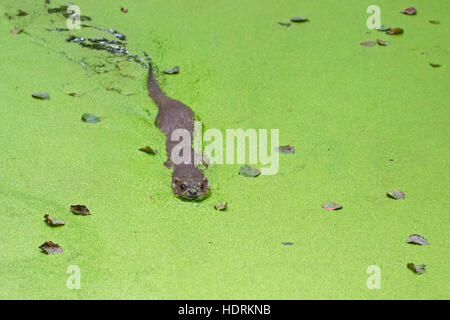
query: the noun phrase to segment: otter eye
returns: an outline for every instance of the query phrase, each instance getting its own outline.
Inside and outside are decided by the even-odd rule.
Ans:
[[[184,184],[183,184],[179,187],[183,190],[186,189],[186,185]]]
[[[204,184],[200,184],[200,188],[203,189],[204,188]]]

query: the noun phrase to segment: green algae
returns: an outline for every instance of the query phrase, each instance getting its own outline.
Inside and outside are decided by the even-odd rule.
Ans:
[[[200,204],[176,200],[170,189],[171,172],[162,165],[167,158],[163,151],[152,157],[140,157],[136,147],[151,142],[155,149],[165,150],[165,137],[153,124],[157,110],[146,94],[146,72],[139,64],[122,60],[105,52],[89,50],[65,41],[65,33],[45,30],[65,27],[62,19],[51,21],[43,2],[24,0],[19,7],[29,15],[17,18],[17,1],[2,1],[0,7],[2,116],[0,170],[0,199],[3,209],[0,269],[0,298],[62,299],[277,298],[293,299],[308,298],[399,299],[449,298],[449,276],[445,265],[450,246],[446,227],[450,221],[441,203],[448,201],[449,74],[443,72],[449,62],[447,38],[450,31],[444,13],[450,10],[448,1],[414,4],[424,15],[409,17],[398,13],[404,6],[380,0],[383,23],[405,27],[405,34],[392,38],[390,50],[367,50],[358,45],[367,30],[365,8],[372,3],[353,0],[330,10],[331,1],[273,1],[217,1],[206,6],[203,1],[151,1],[127,3],[128,14],[122,14],[120,1],[76,1],[93,23],[124,32],[131,52],[148,52],[160,69],[178,63],[184,71],[174,78],[158,72],[158,80],[167,94],[191,106],[206,128],[280,128],[280,142],[295,144],[297,153],[280,159],[280,173],[246,180],[236,174],[240,165],[212,165],[206,171],[212,187],[211,197]],[[381,290],[370,290],[366,287],[367,267],[374,264],[381,267]],[[414,232],[427,235],[436,245],[419,248],[404,244],[404,236]],[[320,205],[325,198],[345,201],[345,214],[325,215]],[[69,290],[66,286],[69,265],[79,265],[82,275],[81,290]],[[300,12],[312,20],[298,28],[281,28],[276,22]],[[40,254],[37,246],[49,239],[62,244],[65,252],[51,257]],[[46,211],[71,222],[62,229],[48,228],[41,221]],[[84,203],[96,214],[90,218],[74,216],[67,210],[70,203]],[[404,267],[408,261],[427,261],[427,275],[416,277]],[[400,184],[409,197],[404,201],[389,201],[384,192]],[[87,110],[102,116],[102,121],[91,127],[78,119]],[[53,97],[44,103],[29,96],[44,87]],[[232,204],[223,215],[214,211],[214,204],[225,198]],[[433,69],[421,54],[423,50],[445,67]],[[83,36],[95,39],[101,30],[83,28]],[[280,244],[285,238],[299,245],[284,248]],[[430,17],[443,21],[438,27],[427,22]],[[68,91],[81,93],[77,100],[67,95]],[[15,28],[25,30],[19,35],[9,34]]]

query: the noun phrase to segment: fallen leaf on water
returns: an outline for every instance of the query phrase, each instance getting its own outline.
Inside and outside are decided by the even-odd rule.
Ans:
[[[63,252],[63,250],[58,244],[54,243],[51,241],[47,241],[40,246],[39,247],[43,252],[49,255],[58,254]]]
[[[74,214],[79,215],[90,215],[90,211],[89,210],[85,205],[72,205],[71,204],[70,209]]]
[[[123,7],[121,7],[121,11],[124,13],[128,13],[128,9]]]
[[[260,175],[261,173],[258,169],[250,167],[251,166],[245,165],[241,167],[239,171],[239,175],[241,175],[247,177],[256,177]]]
[[[391,29],[391,27],[389,26],[381,25],[378,27],[376,27],[376,30],[381,31],[387,31]]]
[[[12,34],[19,34],[23,32],[23,29],[20,29],[17,28],[13,29],[9,32]]]
[[[43,99],[49,99],[50,97],[48,93],[44,92],[40,93],[33,93],[32,96],[33,98],[45,100]]]
[[[327,202],[322,205],[323,210],[324,209],[329,210],[338,210],[343,208],[343,206],[337,203],[333,202]]]
[[[414,15],[418,12],[417,11],[414,7],[410,7],[402,11],[401,12],[401,13],[409,15]]]
[[[391,43],[388,41],[384,41],[380,39],[377,39],[377,44],[381,46],[387,46]]]
[[[401,34],[405,31],[401,28],[397,27],[398,28],[393,28],[387,31],[386,34],[390,35],[394,35]]]
[[[405,194],[400,190],[392,190],[394,191],[389,191],[388,190],[387,195],[390,197],[394,199],[405,199]]]
[[[295,243],[289,242],[282,242],[283,245],[288,246],[292,245]]]
[[[305,22],[309,22],[309,19],[304,17],[293,17],[289,20],[292,22],[296,23]]]
[[[219,211],[223,211],[226,210],[227,206],[227,202],[223,203],[221,203],[215,204],[215,209]]]
[[[415,263],[408,263],[407,266],[409,269],[416,273],[421,274],[425,273],[426,272],[425,268],[426,266],[425,264],[417,265],[413,264]]]
[[[179,66],[175,66],[172,68],[165,69],[164,73],[169,74],[178,74],[179,72]]]
[[[157,154],[157,150],[152,149],[150,146],[145,146],[140,148],[139,147],[139,151],[152,155],[153,155]]]
[[[439,64],[430,63],[430,66],[434,68],[437,68],[443,66]]]
[[[429,23],[434,24],[440,24],[440,21],[436,20],[429,20]]]
[[[285,154],[292,154],[296,151],[295,150],[294,146],[288,145],[284,145],[286,146],[280,146],[275,148],[276,151]]]
[[[47,223],[52,226],[61,226],[65,225],[65,221],[61,219],[57,218],[53,218],[51,217],[47,214],[45,214],[44,217]]]
[[[79,94],[77,93],[69,93],[68,95],[72,96],[73,97],[79,97]]]
[[[372,41],[368,41],[364,42],[359,43],[363,46],[369,47],[373,47],[375,43]]]
[[[409,235],[407,240],[406,242],[410,244],[427,245],[429,244],[428,240],[422,236],[417,234],[413,234]]]
[[[83,122],[90,123],[96,123],[100,121],[100,118],[97,116],[93,114],[89,113],[84,113],[81,118]]]
[[[290,27],[291,25],[291,23],[279,22],[278,21],[279,24],[286,27]]]
[[[149,194],[148,197],[152,200],[154,201],[155,200],[151,194]]]

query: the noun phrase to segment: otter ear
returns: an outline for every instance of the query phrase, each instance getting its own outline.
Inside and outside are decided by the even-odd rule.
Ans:
[[[174,177],[173,179],[173,183],[177,183],[181,180],[177,177]]]
[[[203,177],[202,181],[205,183],[208,183],[208,181],[207,177]]]

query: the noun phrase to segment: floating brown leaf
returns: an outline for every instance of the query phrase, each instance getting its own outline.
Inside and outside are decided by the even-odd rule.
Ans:
[[[169,74],[178,74],[180,70],[179,67],[180,66],[175,66],[172,68],[165,69],[164,73]]]
[[[128,13],[128,9],[123,7],[121,7],[121,11],[124,13]]]
[[[33,92],[32,97],[38,99],[45,100],[50,98],[49,94],[45,92],[41,92],[43,93],[34,93]]]
[[[394,199],[405,199],[405,194],[400,190],[392,190],[394,191],[389,191],[388,190],[387,195],[390,197]]]
[[[427,245],[429,244],[428,240],[422,236],[418,234],[413,234],[409,235],[407,240],[406,242],[410,244]]]
[[[375,43],[372,41],[368,41],[364,42],[359,43],[363,46],[369,47],[373,47]]]
[[[88,208],[84,205],[72,205],[71,204],[70,209],[74,214],[81,215],[90,215],[90,212]]]
[[[414,7],[410,7],[402,11],[401,12],[401,13],[409,15],[414,15],[418,12],[417,11]]]
[[[250,167],[251,166],[245,165],[241,167],[239,171],[239,175],[241,175],[247,177],[256,177],[260,175],[261,173],[258,169]]]
[[[438,64],[430,63],[430,66],[434,68],[438,68],[442,66],[443,65]]]
[[[323,210],[324,209],[329,210],[338,210],[343,208],[343,206],[337,203],[333,202],[327,202],[322,205]]]
[[[290,27],[291,25],[291,23],[282,22],[278,22],[279,24],[286,27]]]
[[[397,27],[398,28],[393,28],[387,31],[386,34],[390,35],[394,35],[401,34],[405,31],[401,28]]]
[[[426,272],[425,268],[426,266],[425,264],[417,265],[413,264],[415,263],[408,263],[407,266],[409,269],[416,273],[421,274],[425,273]]]
[[[434,24],[440,24],[440,21],[436,20],[429,20],[429,23]]]
[[[19,34],[23,32],[23,29],[20,29],[17,28],[13,29],[9,32],[12,34]]]
[[[292,154],[296,151],[295,150],[294,146],[288,145],[284,145],[286,146],[280,146],[274,149],[278,152],[285,154]]]
[[[152,149],[151,147],[147,145],[148,146],[146,146],[139,148],[139,151],[152,155],[153,155],[157,154],[157,150]]]
[[[377,39],[377,44],[381,46],[387,46],[391,43],[388,41],[384,41],[380,39]]]
[[[79,94],[77,93],[69,93],[68,95],[72,96],[73,97],[79,97]]]
[[[292,245],[295,243],[289,242],[282,242],[283,245],[288,246]]]
[[[215,209],[219,211],[223,211],[226,210],[227,206],[227,202],[223,203],[221,203],[215,204]]]
[[[65,221],[61,219],[57,218],[53,218],[51,217],[47,214],[45,214],[44,217],[47,223],[52,226],[61,226],[65,225]]]
[[[43,252],[49,255],[58,254],[63,252],[63,250],[58,244],[54,243],[51,241],[47,241],[40,246],[39,247]]]
[[[304,17],[293,17],[289,20],[292,22],[297,23],[305,22],[309,22],[309,19]]]

